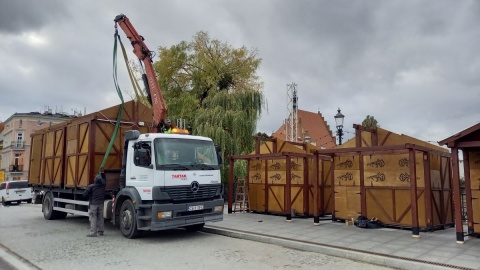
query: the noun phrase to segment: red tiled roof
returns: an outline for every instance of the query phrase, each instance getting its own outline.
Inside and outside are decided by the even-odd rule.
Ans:
[[[298,110],[298,127],[297,136],[302,138],[307,135],[311,137],[311,142],[317,144],[315,145],[319,147],[323,147],[326,149],[334,148],[336,146],[336,142],[330,130],[329,126],[320,112],[316,113],[306,111],[302,110]],[[283,124],[277,131],[272,134],[272,136],[286,141],[285,124]]]

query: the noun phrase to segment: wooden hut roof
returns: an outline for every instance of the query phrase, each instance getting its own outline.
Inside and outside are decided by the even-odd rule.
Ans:
[[[480,147],[480,123],[478,123],[451,136],[443,140],[438,142],[441,145],[447,145],[449,148],[456,147],[462,148],[467,147]]]

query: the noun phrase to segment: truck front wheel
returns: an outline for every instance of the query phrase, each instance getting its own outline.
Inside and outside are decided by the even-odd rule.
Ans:
[[[120,211],[120,228],[123,235],[127,238],[132,239],[138,237],[140,232],[139,232],[137,228],[137,224],[135,210],[134,206],[131,200],[125,200],[122,205]]]

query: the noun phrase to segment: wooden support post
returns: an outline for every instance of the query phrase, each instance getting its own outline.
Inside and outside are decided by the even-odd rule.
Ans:
[[[313,168],[314,172],[312,182],[313,180],[313,186],[314,190],[313,195],[313,207],[314,225],[317,225],[316,226],[320,224],[319,221],[319,168],[318,163],[319,159],[318,157],[318,153],[315,153],[313,157]]]
[[[255,137],[255,152],[256,154],[260,154],[260,137]]]
[[[325,199],[325,183],[328,176],[325,171],[325,159],[321,158],[321,175],[317,168],[316,175],[318,180],[319,190],[319,196],[317,203],[319,203],[319,215],[324,216],[326,212]],[[317,156],[317,158],[317,167],[319,160]],[[331,194],[333,194],[333,190],[332,188]]]
[[[309,195],[310,181],[311,181],[309,178],[309,164],[307,156],[302,158],[304,166],[303,177],[304,184],[303,187],[303,205],[304,205],[303,209],[304,213],[302,213],[306,216],[308,216],[309,212]]]
[[[363,156],[360,151],[359,154],[360,161],[359,159],[360,173],[360,189],[361,209],[361,215],[367,217],[366,195],[366,190],[364,182],[364,161]]]
[[[230,157],[229,160],[229,175],[228,184],[229,188],[228,193],[229,193],[228,198],[228,214],[230,214],[233,212],[232,205],[233,200],[234,178],[234,159]]]
[[[420,237],[419,232],[418,206],[417,191],[416,167],[415,152],[415,150],[411,148],[410,150],[409,148],[409,158],[410,180],[410,186],[411,202],[412,224],[412,237],[418,238]]]
[[[468,234],[471,235],[474,233],[474,223],[479,221],[474,219],[472,200],[471,181],[470,169],[469,154],[469,152],[464,149],[462,149],[463,153],[463,158],[465,183],[466,203],[467,216],[468,224]]]
[[[335,211],[336,213],[335,202],[335,183],[334,179],[335,165],[335,156],[332,156],[331,163],[331,183],[332,183],[331,187],[332,191],[331,194],[332,212],[332,220],[334,221],[336,220]]]
[[[264,212],[267,213],[268,211],[269,203],[268,205],[269,198],[269,194],[268,171],[268,160],[265,160],[265,170],[264,187],[264,199],[265,197],[264,206]],[[273,159],[272,162],[273,164]]]
[[[292,221],[291,208],[291,160],[291,156],[287,154],[286,159],[286,184],[284,193],[285,197],[284,202],[285,205],[286,219],[288,222]]]
[[[464,236],[463,225],[462,214],[461,201],[460,182],[459,169],[458,148],[456,147],[451,147],[452,155],[452,164],[453,186],[454,198],[455,216],[456,238],[457,243],[464,243]]]
[[[431,176],[430,167],[430,154],[427,152],[423,152],[423,159],[424,177],[425,181],[424,182],[425,188],[424,186],[425,191],[424,196],[425,200],[425,212],[426,224],[427,228],[430,232],[434,230],[433,221],[433,211],[432,207],[433,203],[432,196]],[[440,196],[443,196],[443,189],[440,189]],[[441,207],[441,212],[443,212],[444,211],[443,204]]]

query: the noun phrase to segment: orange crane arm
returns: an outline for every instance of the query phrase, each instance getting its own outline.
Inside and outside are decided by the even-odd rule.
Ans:
[[[130,41],[134,49],[133,51],[144,66],[144,70],[142,74],[142,78],[146,89],[148,98],[153,110],[153,132],[157,132],[160,124],[167,118],[167,108],[153,68],[153,52],[149,50],[144,41],[143,36],[139,35],[128,18],[125,15],[121,14],[115,17],[115,27],[117,27],[117,23],[125,33],[127,37]]]

